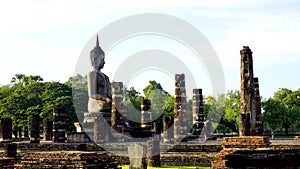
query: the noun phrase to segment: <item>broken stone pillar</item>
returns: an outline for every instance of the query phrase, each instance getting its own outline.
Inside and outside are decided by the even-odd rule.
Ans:
[[[66,114],[65,109],[62,107],[55,107],[53,110],[53,142],[62,143],[64,143],[66,139],[65,134],[66,130],[66,126],[65,122]]]
[[[34,115],[32,115],[31,118],[31,122],[30,137],[30,143],[40,143],[40,118],[38,114]]]
[[[128,147],[128,153],[130,162],[129,169],[147,169],[146,156],[146,148],[147,150],[146,146],[139,144],[133,144]]]
[[[170,116],[164,116],[163,121],[163,129],[164,143],[169,143],[173,141],[174,135],[174,125],[173,127],[174,122],[174,118]]]
[[[187,104],[186,97],[185,82],[185,78],[184,74],[175,74],[175,91],[174,110],[174,141],[177,142],[185,142],[188,140],[186,139],[187,133]]]
[[[1,118],[0,133],[0,141],[4,141],[4,142],[8,141],[12,141],[12,119],[8,118],[3,118],[2,120]]]
[[[44,140],[52,140],[53,134],[53,121],[45,120],[43,123],[43,136]]]
[[[241,59],[241,74],[240,72],[241,78],[241,91],[240,95],[241,99],[241,106],[239,131],[239,135],[242,136],[252,136],[255,131],[256,120],[255,109],[255,97],[254,93],[253,72],[253,66],[252,53],[251,49],[247,46],[244,46],[242,50],[240,51]]]
[[[204,119],[203,102],[202,89],[193,89],[193,98],[192,103],[193,121],[193,135],[199,137],[201,133],[204,126]]]
[[[147,143],[147,166],[154,167],[159,167],[161,166],[160,161],[160,140],[156,138],[155,138],[151,140],[148,140]]]
[[[123,111],[124,107],[123,102],[123,83],[121,82],[112,82],[112,108],[111,123],[111,127],[118,132],[121,133],[123,132],[124,124]]]
[[[147,129],[147,130],[151,130],[152,126],[151,124],[152,122],[152,115],[150,110],[151,108],[151,104],[150,100],[144,99],[144,97],[141,101],[141,127]]]
[[[254,88],[255,100],[255,104],[256,120],[256,135],[261,136],[263,135],[263,125],[261,109],[261,101],[259,89],[259,81],[257,77],[255,77],[254,80]]]

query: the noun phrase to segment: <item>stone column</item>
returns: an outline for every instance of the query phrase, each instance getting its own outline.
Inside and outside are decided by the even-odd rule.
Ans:
[[[173,141],[174,135],[174,118],[170,116],[165,116],[163,119],[163,129],[164,143],[169,143]]]
[[[202,89],[193,89],[193,98],[192,103],[193,121],[193,135],[196,136],[200,136],[202,130],[204,126],[204,119],[203,104],[203,100]]]
[[[12,141],[12,119],[8,118],[3,118],[2,120],[1,118],[0,134],[0,141]]]
[[[151,108],[151,104],[150,100],[144,99],[144,97],[141,101],[141,127],[146,129],[151,130],[152,126],[151,123],[152,125],[152,115],[150,110]]]
[[[62,143],[64,143],[66,139],[65,135],[66,129],[65,119],[66,113],[64,108],[62,107],[55,107],[53,110],[53,142]]]
[[[40,143],[40,118],[38,114],[36,115],[32,115],[31,118],[31,123],[30,138],[30,143]]]
[[[241,109],[240,116],[239,135],[242,136],[249,136],[253,134],[253,131],[255,127],[256,122],[255,107],[254,91],[253,74],[253,66],[252,53],[251,49],[247,46],[244,46],[242,50],[240,51],[241,59],[241,90],[240,97],[241,95]]]
[[[256,120],[256,135],[261,136],[263,135],[263,125],[261,109],[261,101],[259,89],[259,81],[257,77],[255,77],[254,80],[254,88],[255,100],[255,104]]]
[[[124,105],[123,104],[123,83],[121,82],[112,82],[112,107],[111,124],[112,128],[118,132],[121,133],[123,132],[124,125],[123,110]]]
[[[159,167],[161,166],[160,161],[160,140],[156,138],[152,139],[154,140],[148,140],[147,143],[147,166],[154,167]]]
[[[44,140],[52,140],[53,134],[53,121],[45,120],[43,123],[43,134]]]
[[[187,136],[187,106],[186,97],[185,82],[185,78],[184,74],[175,74],[175,91],[174,110],[174,140],[175,142],[179,142],[184,141],[182,142],[188,141],[184,138]]]

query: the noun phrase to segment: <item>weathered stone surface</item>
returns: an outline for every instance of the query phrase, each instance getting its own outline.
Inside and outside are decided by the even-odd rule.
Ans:
[[[171,116],[165,116],[163,119],[163,132],[164,142],[167,143],[173,142],[174,134],[174,118]]]
[[[253,72],[253,66],[252,53],[251,49],[247,46],[244,46],[242,50],[240,51],[241,59],[241,67],[240,71],[241,79],[241,106],[239,130],[239,135],[242,136],[248,136],[255,135],[256,121],[255,97],[254,91]]]
[[[130,161],[130,165],[129,168],[132,169],[145,169],[147,168],[146,157],[146,148],[147,150],[146,146],[139,144],[131,144],[128,148],[128,153]]]
[[[65,108],[61,107],[55,107],[53,110],[53,142],[62,143],[64,143],[66,139],[65,135],[66,131],[65,117],[66,115]]]
[[[53,136],[53,121],[45,120],[43,123],[43,134],[44,140],[52,140]]]
[[[15,168],[20,169],[34,168],[33,169],[43,168],[62,169],[62,168],[75,169],[89,168],[98,169],[116,169],[117,165],[115,161],[106,153],[87,152],[77,151],[53,151],[51,152],[29,152],[25,154],[26,155],[21,158],[21,163],[15,166]]]
[[[12,119],[8,118],[3,118],[2,120],[1,118],[0,133],[0,141],[11,141],[12,139]]]
[[[259,81],[257,77],[256,77],[252,80],[254,80],[254,84],[255,104],[256,122],[255,129],[255,135],[259,135],[259,136],[263,135],[263,125],[261,109],[261,101],[259,89]]]
[[[141,127],[147,129],[147,130],[151,130],[152,126],[152,114],[150,110],[151,108],[151,104],[150,100],[146,99],[143,98],[141,101]]]
[[[237,148],[241,149],[243,148],[250,149],[265,148],[269,146],[271,144],[269,140],[269,137],[265,136],[243,136],[239,137],[225,137],[223,138],[223,142],[222,144],[223,148]]]
[[[226,156],[234,153],[239,150],[251,151],[254,150],[260,150],[268,148],[270,144],[269,137],[265,136],[241,136],[239,137],[225,137],[224,136],[222,145],[223,149],[216,156],[216,160],[212,162],[212,168],[227,168],[228,160]],[[251,156],[251,154],[248,155]]]
[[[174,141],[177,142],[184,142],[188,140],[186,138],[188,130],[187,129],[187,106],[186,97],[185,82],[185,78],[184,74],[175,74],[175,90],[174,109]]]
[[[36,115],[32,115],[31,118],[31,126],[30,139],[30,143],[40,143],[40,118],[38,114]]]
[[[259,88],[258,77],[254,77],[253,68],[252,51],[248,46],[244,46],[242,50],[240,51],[241,57],[241,106],[240,121],[239,132],[240,136],[262,135],[263,133],[263,126],[261,110],[261,104]]]
[[[147,143],[147,166],[155,167],[159,167],[161,166],[160,161],[160,140],[158,139],[151,139],[153,140],[148,140]]]
[[[94,123],[94,140],[92,140],[96,143],[103,143],[105,141],[106,133],[108,133],[104,130],[106,130],[105,121],[101,115],[99,114],[96,118],[95,116]]]
[[[92,142],[88,135],[84,132],[76,132],[72,133],[67,133],[67,142],[70,143],[87,143]]]
[[[122,133],[124,128],[124,119],[123,115],[127,116],[127,110],[124,105],[123,102],[123,83],[121,82],[112,82],[112,108],[111,123],[111,127],[116,131],[120,133]]]
[[[166,152],[161,154],[161,165],[164,166],[191,166],[196,167],[194,166],[207,167],[211,167],[211,162],[215,159],[214,156],[216,154],[212,153],[202,152],[183,152],[179,153],[171,152]]]
[[[193,117],[193,125],[192,134],[199,137],[201,133],[204,126],[204,117],[203,106],[203,102],[202,89],[193,89],[192,107]]]

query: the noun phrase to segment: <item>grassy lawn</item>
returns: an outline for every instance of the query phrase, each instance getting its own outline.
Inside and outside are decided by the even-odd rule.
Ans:
[[[147,167],[147,169],[211,169],[208,167],[198,167],[184,166],[163,166],[161,167]],[[127,165],[126,166],[122,166],[121,165],[122,169],[129,169],[129,166]]]

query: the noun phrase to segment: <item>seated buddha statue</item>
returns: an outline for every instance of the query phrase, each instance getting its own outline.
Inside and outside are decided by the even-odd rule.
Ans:
[[[104,66],[105,62],[104,60],[105,58],[105,54],[104,52],[99,45],[98,34],[96,44],[93,50],[91,50],[90,55],[91,64],[93,69],[89,72],[87,76],[88,88],[89,101],[88,102],[88,111],[91,112],[106,112],[111,111],[111,101],[110,84],[109,77],[103,73],[102,74],[101,70]]]

